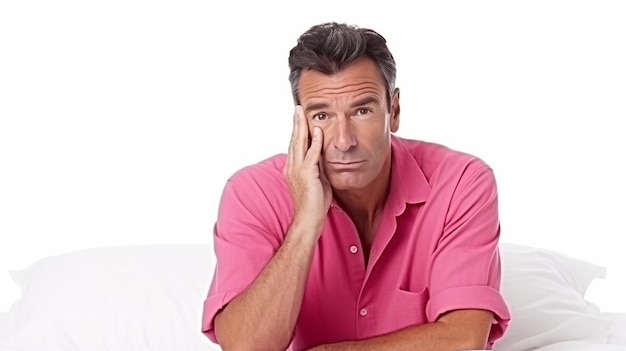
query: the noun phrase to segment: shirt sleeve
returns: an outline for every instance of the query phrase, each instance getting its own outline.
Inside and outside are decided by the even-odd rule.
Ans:
[[[291,205],[288,199],[281,195],[288,191],[281,173],[271,170],[245,169],[236,174],[226,183],[220,202],[216,223],[213,230],[216,259],[216,266],[209,290],[203,306],[202,323],[202,332],[212,341],[217,343],[213,322],[215,315],[252,283],[279,248],[289,225],[288,221]]]
[[[498,246],[500,231],[497,190],[495,178],[491,169],[483,163],[477,161],[469,164],[464,168],[451,198],[443,232],[433,256],[430,287],[430,298],[426,310],[428,320],[433,321],[446,312],[459,309],[480,309],[492,311],[495,315],[489,337],[489,345],[491,345],[504,334],[510,319],[509,310],[500,291],[501,277],[501,264]]]

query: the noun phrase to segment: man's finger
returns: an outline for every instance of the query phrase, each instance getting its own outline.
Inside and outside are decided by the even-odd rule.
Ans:
[[[288,149],[288,160],[291,160],[293,164],[294,152],[294,148],[296,143],[298,130],[297,125],[297,109],[295,109],[293,114],[292,123],[293,123],[291,136]]]
[[[301,106],[299,104],[296,108],[296,119],[295,128],[297,129],[295,143],[294,147],[296,152],[294,155],[298,161],[302,161],[306,154],[309,147],[309,134],[308,125]]]
[[[319,161],[323,146],[323,135],[322,130],[318,127],[313,127],[313,135],[311,140],[311,144],[307,152],[305,161],[308,163],[312,163],[317,164],[318,160]]]
[[[291,160],[293,165],[299,164],[303,160],[308,149],[308,126],[305,118],[303,114],[302,107],[298,105],[295,110],[294,115],[294,123],[290,145],[289,151],[290,155],[289,159]]]

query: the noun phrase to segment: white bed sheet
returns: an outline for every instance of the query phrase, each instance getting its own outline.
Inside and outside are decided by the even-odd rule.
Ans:
[[[563,342],[540,348],[534,351],[626,351],[626,346],[620,345],[590,343],[578,341],[574,341],[570,342]]]
[[[610,330],[609,336],[608,343],[612,345],[618,345],[626,347],[626,313],[616,313],[606,312],[606,314],[611,316],[615,320]]]
[[[7,332],[8,324],[9,313],[7,312],[2,312],[4,313],[0,313],[0,341]]]
[[[607,343],[603,344],[583,341],[570,341],[557,343],[536,349],[535,351],[626,351],[626,313],[621,313],[605,312],[604,314],[611,317],[614,321],[609,333]]]

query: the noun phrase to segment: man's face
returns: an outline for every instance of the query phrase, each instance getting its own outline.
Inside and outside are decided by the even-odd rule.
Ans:
[[[321,162],[322,169],[326,174],[333,188],[340,190],[364,189],[375,182],[387,182],[387,172],[390,163],[391,133],[397,131],[399,124],[399,93],[394,94],[391,111],[387,108],[386,95],[386,85],[374,62],[368,58],[362,58],[347,66],[340,72],[330,75],[313,70],[304,70],[301,75],[299,88],[299,97],[308,122],[310,134],[315,126],[320,127],[324,138]]]

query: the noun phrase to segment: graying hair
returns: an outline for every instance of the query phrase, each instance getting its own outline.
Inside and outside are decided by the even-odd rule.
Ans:
[[[362,57],[368,57],[372,59],[378,68],[385,82],[387,90],[387,104],[389,109],[395,88],[396,68],[395,61],[387,46],[385,38],[373,30],[352,25],[329,22],[313,26],[305,32],[298,38],[296,46],[291,49],[289,55],[289,66],[290,70],[289,79],[295,104],[300,104],[299,93],[299,82],[303,69],[312,69],[329,75],[337,72],[347,65]]]

